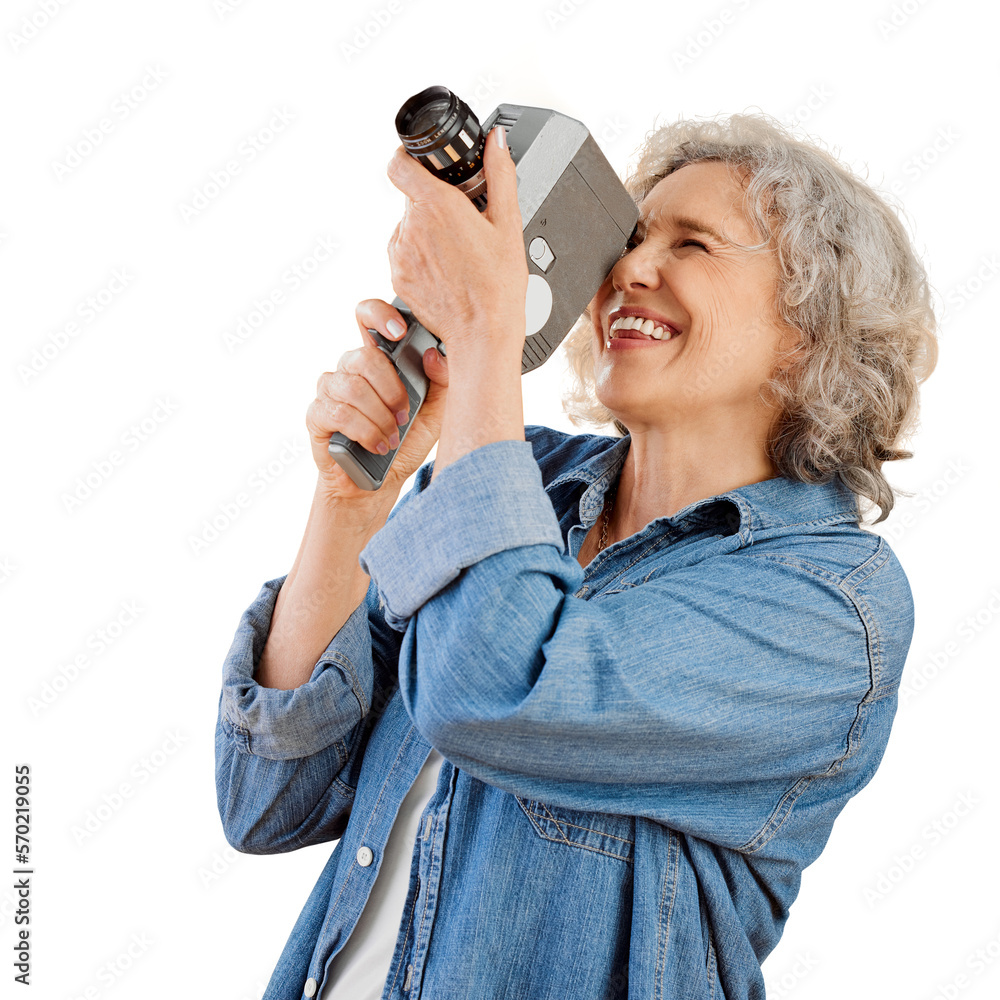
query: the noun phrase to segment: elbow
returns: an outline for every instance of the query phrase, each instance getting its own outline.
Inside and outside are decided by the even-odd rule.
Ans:
[[[253,824],[248,827],[245,822],[236,822],[231,818],[223,816],[222,821],[224,835],[227,842],[233,849],[240,853],[254,855],[264,855],[282,853],[294,849],[294,845],[282,844],[281,840],[268,835],[267,831],[258,823]]]
[[[217,806],[226,842],[236,851],[248,854],[270,854],[292,849],[292,846],[283,846],[284,839],[275,825],[280,812],[262,801],[254,792],[254,782],[246,770],[246,759],[220,732],[217,744],[215,775]]]
[[[230,793],[230,789],[219,787],[218,798],[219,813],[225,838],[228,844],[236,851],[246,854],[262,855],[279,853],[293,848],[282,845],[282,839],[266,820],[266,813],[262,816],[248,813],[246,801],[237,801]]]
[[[484,748],[484,741],[493,731],[493,727],[482,717],[469,717],[452,712],[442,712],[443,704],[439,698],[417,698],[410,713],[414,726],[424,739],[440,753],[456,763],[470,758],[477,759]]]

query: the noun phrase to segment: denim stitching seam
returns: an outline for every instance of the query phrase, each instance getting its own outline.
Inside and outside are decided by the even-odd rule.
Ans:
[[[662,967],[660,965],[660,950],[658,947],[657,962],[659,980],[658,987],[661,1000],[663,996],[663,982],[662,977],[666,970],[666,955],[669,942],[672,913],[677,891],[677,870],[679,863],[679,840],[674,834],[668,833],[671,852],[673,856],[673,867],[670,873],[672,884],[671,897],[668,909],[666,923],[664,930],[662,955],[664,959]],[[660,913],[658,924],[658,935],[660,924],[662,920],[663,898],[666,888],[666,883],[664,883],[664,892],[661,896]],[[670,854],[668,854],[668,870],[670,867]]]
[[[414,942],[415,950],[421,937],[429,903],[430,891],[425,893],[424,907],[422,913],[420,926],[415,935]],[[432,845],[431,860],[433,866],[433,845],[440,816],[435,816],[432,828],[431,845]]]
[[[577,847],[620,859],[629,862],[630,860],[627,855],[622,855],[586,844],[570,840],[563,829],[558,820],[554,817],[545,804],[541,803],[536,803],[544,809],[549,818],[559,831],[562,838],[562,842],[568,846]],[[573,824],[566,824],[569,826],[576,826]],[[592,831],[598,833],[602,831]]]
[[[352,680],[352,690],[361,705],[362,713],[362,717],[367,714],[370,709],[370,705],[364,695],[364,692],[357,673],[353,663],[350,659],[338,651],[334,651],[331,655],[330,660],[345,666],[350,673]]]
[[[394,988],[400,972],[406,959],[406,943],[408,939],[409,931],[412,923],[415,905],[410,907],[410,914],[404,934],[403,942],[403,946],[401,950],[400,960],[394,973],[392,982],[390,986],[390,995]]]
[[[397,753],[396,759],[387,774],[372,812],[364,829],[361,833],[361,839],[363,840],[371,825],[372,820],[389,784],[389,776],[402,754],[414,731],[412,726],[403,740]],[[351,864],[336,899],[330,907],[327,913],[333,913],[355,870]]]
[[[632,860],[629,856],[605,850],[582,843],[570,840],[562,830],[558,821],[549,813],[550,819],[560,831],[562,839],[553,836],[539,825],[537,820],[545,818],[531,806],[540,806],[544,809],[544,804],[532,801],[526,801],[515,795],[516,799],[535,829],[539,837],[554,843],[560,843],[570,847],[587,850],[623,861],[628,864],[633,864]],[[594,831],[600,833],[603,831]],[[614,836],[609,834],[605,836]]]
[[[715,995],[716,975],[717,968],[716,963],[716,954],[713,939],[709,930],[709,955],[708,972],[710,991],[709,1000],[714,1000]]]
[[[596,833],[600,835],[621,841],[628,844],[634,844],[634,841],[628,838],[620,837],[598,829],[571,823],[564,819],[560,821],[561,825]],[[552,816],[553,822],[557,821]]]
[[[753,853],[759,850],[769,842],[777,833],[791,812],[793,806],[798,799],[817,775],[808,775],[800,778],[786,791],[775,807],[771,815],[755,836],[737,849],[742,853]]]

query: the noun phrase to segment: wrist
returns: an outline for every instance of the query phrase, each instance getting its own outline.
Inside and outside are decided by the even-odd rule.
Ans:
[[[468,324],[459,332],[453,333],[449,336],[442,335],[447,355],[450,373],[456,365],[486,366],[513,364],[520,365],[525,339],[525,317],[522,313],[515,317],[492,317],[488,320]]]
[[[317,479],[313,501],[314,506],[326,516],[334,518],[339,526],[353,531],[374,533],[384,524],[401,491],[400,486],[394,486],[388,477],[381,488],[355,497],[345,497],[321,475]]]

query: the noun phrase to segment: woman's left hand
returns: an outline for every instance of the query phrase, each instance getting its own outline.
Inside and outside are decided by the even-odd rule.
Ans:
[[[480,350],[500,351],[520,358],[525,334],[525,301],[528,274],[518,198],[515,166],[506,146],[497,142],[503,126],[497,126],[485,141],[484,168],[487,184],[487,208],[481,214],[462,191],[437,177],[398,146],[386,169],[390,181],[407,196],[406,209],[388,244],[393,288],[423,325],[444,342],[450,357]]]

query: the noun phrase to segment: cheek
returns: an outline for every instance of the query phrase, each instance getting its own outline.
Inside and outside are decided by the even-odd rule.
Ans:
[[[612,287],[610,274],[607,276],[602,284],[595,293],[587,307],[587,311],[596,327],[600,319],[600,311],[608,296]]]

